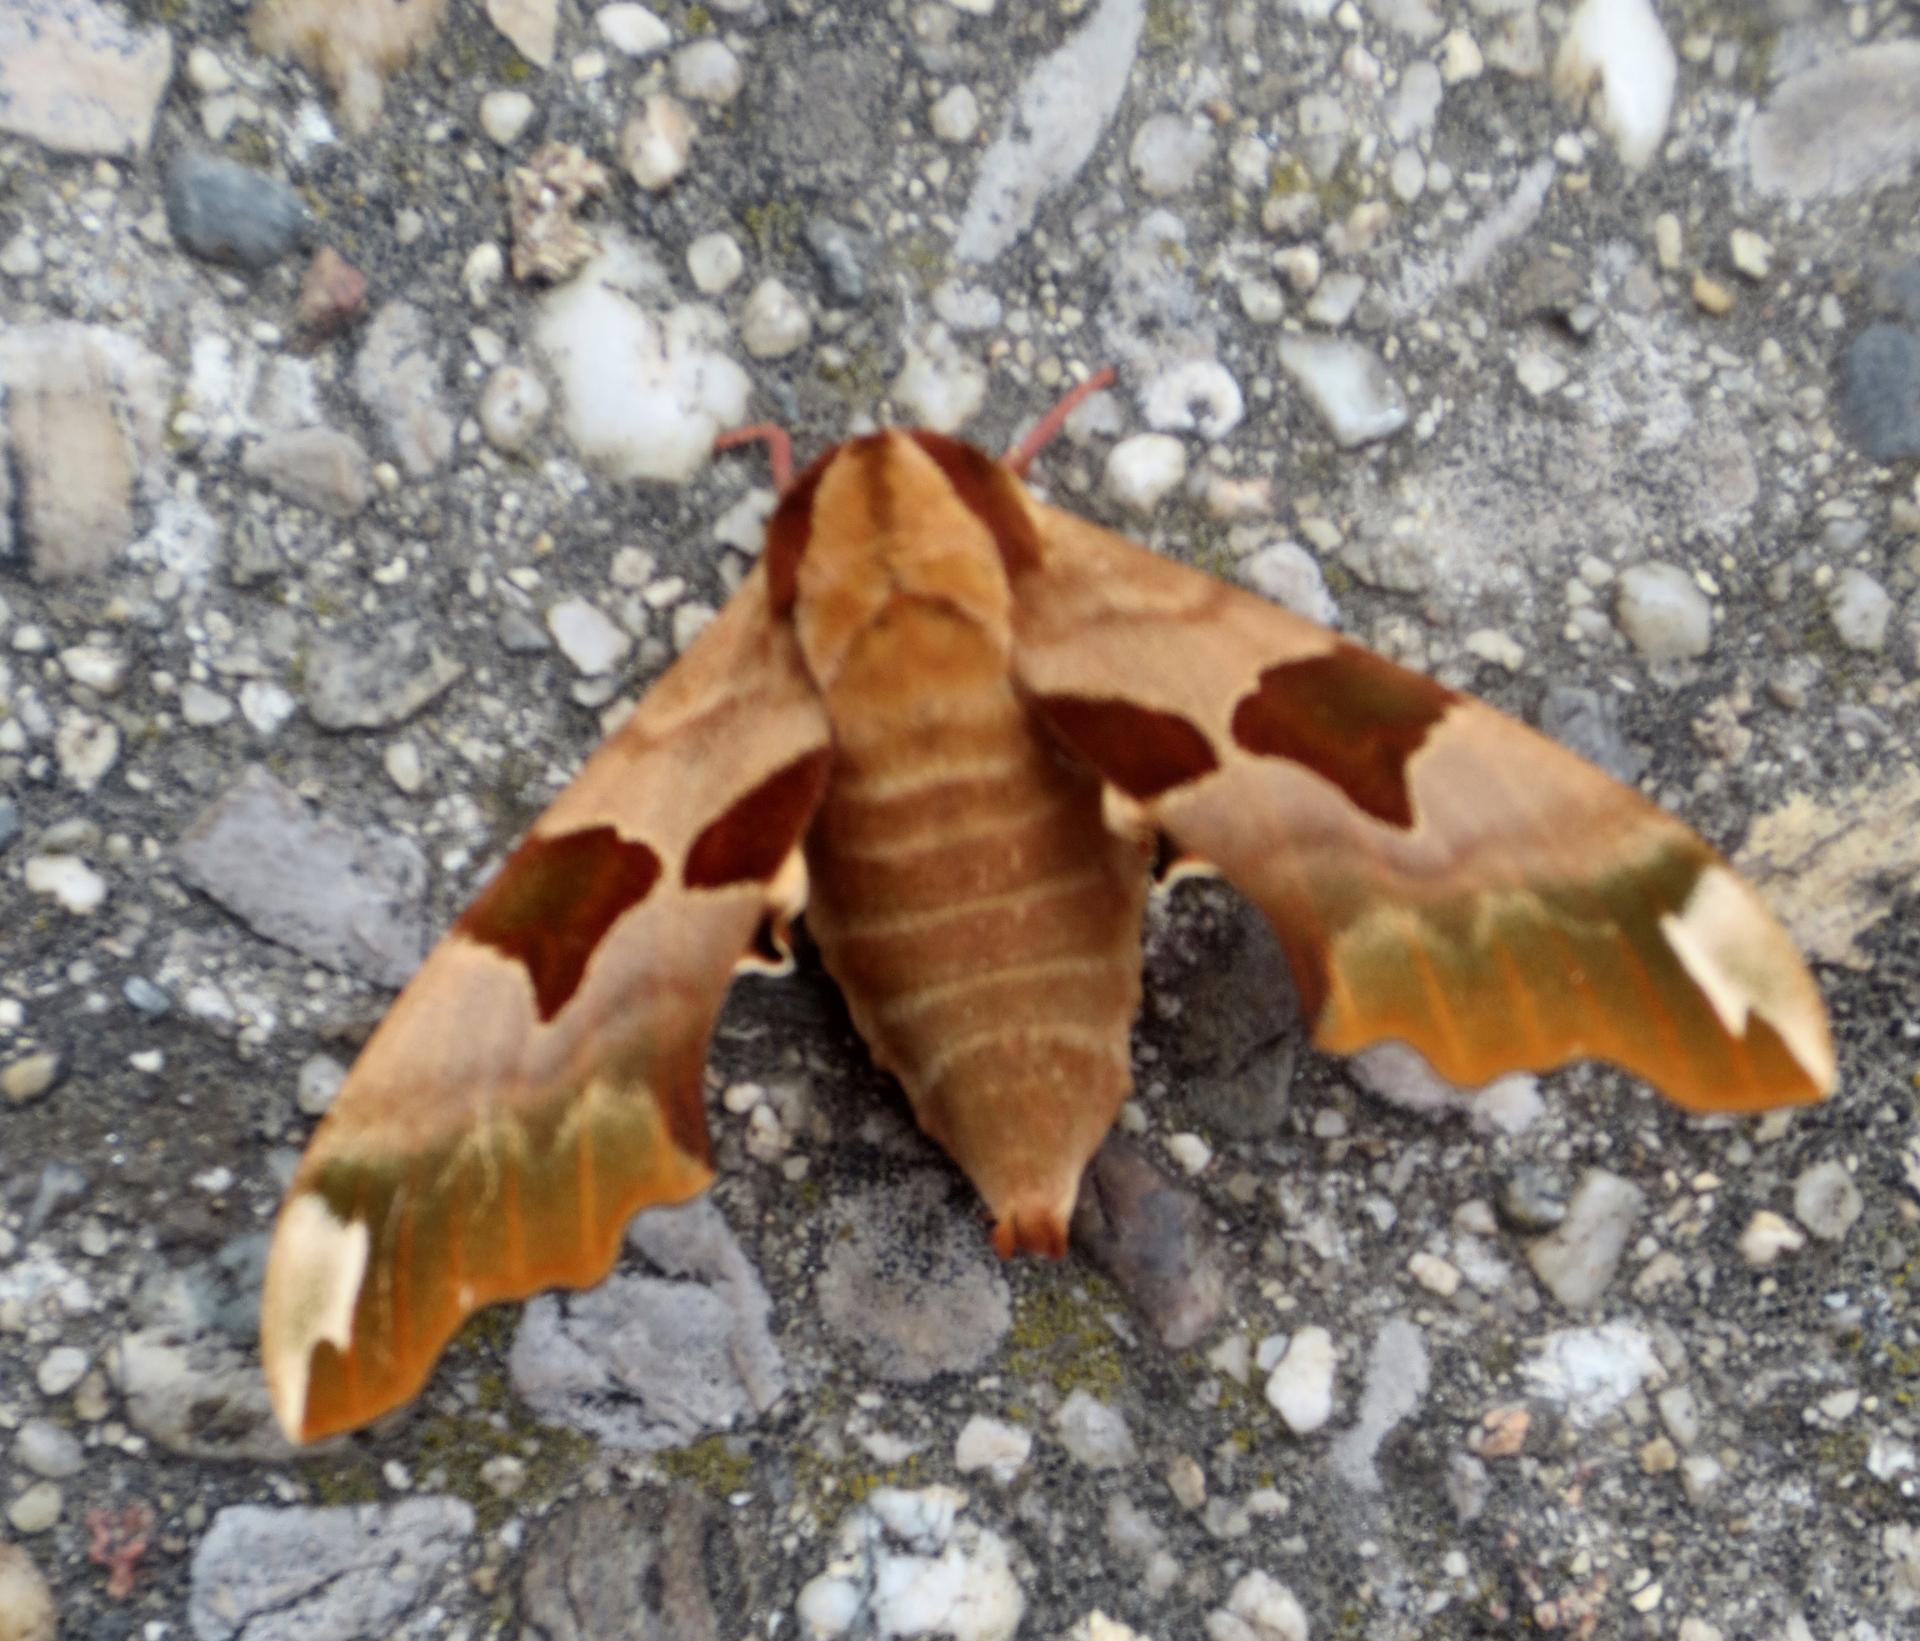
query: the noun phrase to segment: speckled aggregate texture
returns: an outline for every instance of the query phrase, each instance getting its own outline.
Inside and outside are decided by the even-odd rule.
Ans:
[[[0,1635],[181,1638],[930,1636],[1243,1641],[1560,1634],[1707,1641],[1892,1641],[1920,1624],[1920,48],[1907,0],[473,0],[456,3],[0,0]],[[1754,1121],[1691,1121],[1610,1069],[1586,1065],[1464,1101],[1391,1052],[1358,1068],[1311,1051],[1271,939],[1220,884],[1186,883],[1151,913],[1136,1087],[1061,1264],[993,1259],[976,1202],[867,1059],[818,965],[735,988],[710,1060],[719,1183],[703,1208],[640,1226],[602,1293],[481,1314],[409,1409],[356,1437],[296,1456],[271,1426],[252,1344],[266,1228],[299,1149],[396,983],[602,731],[700,629],[750,565],[771,495],[758,451],[707,458],[712,432],[745,417],[783,422],[805,456],[872,424],[919,419],[1001,450],[1075,380],[1119,367],[1033,469],[1048,495],[1540,723],[1668,804],[1746,866],[1819,966],[1841,1050],[1840,1092],[1822,1109]]]

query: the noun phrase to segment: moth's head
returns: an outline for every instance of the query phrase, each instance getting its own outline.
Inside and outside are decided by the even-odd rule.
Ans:
[[[1039,544],[1024,486],[1004,464],[962,441],[926,431],[889,430],[846,441],[819,457],[786,488],[769,521],[763,561],[773,608],[792,615],[818,675],[831,675],[844,648],[902,599],[938,605],[964,623],[1004,640],[1010,615],[1009,575],[1038,562]]]

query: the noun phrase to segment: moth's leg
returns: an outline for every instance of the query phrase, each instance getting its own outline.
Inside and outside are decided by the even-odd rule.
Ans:
[[[1117,375],[1112,366],[1103,368],[1065,394],[1042,418],[1026,436],[1011,447],[1002,458],[1002,463],[1016,475],[1023,477],[1034,459],[1058,434],[1071,414],[1084,400],[1112,383]]]
[[[771,474],[777,491],[784,494],[792,481],[794,469],[791,439],[784,429],[772,423],[761,423],[729,430],[716,436],[712,446],[715,452],[757,442],[767,444]]]

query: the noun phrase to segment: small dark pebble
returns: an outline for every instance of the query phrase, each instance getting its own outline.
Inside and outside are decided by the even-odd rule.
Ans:
[[[1084,1174],[1070,1230],[1074,1243],[1120,1287],[1139,1316],[1168,1349],[1184,1349],[1205,1335],[1217,1320],[1225,1304],[1226,1279],[1205,1210],[1196,1197],[1158,1172],[1137,1145],[1115,1134],[1102,1145]]]
[[[279,261],[303,241],[311,220],[302,200],[286,183],[222,156],[191,149],[178,152],[169,165],[163,187],[168,224],[176,239],[192,253],[207,260],[259,272]]]
[[[1865,328],[1850,345],[1843,360],[1841,403],[1843,417],[1857,444],[1874,461],[1888,463],[1920,455],[1920,336],[1900,324],[1878,323]]]
[[[1522,1165],[1502,1185],[1496,1204],[1498,1213],[1508,1226],[1519,1231],[1534,1233],[1551,1231],[1564,1220],[1567,1210],[1567,1195],[1565,1183],[1547,1169],[1531,1165]]]
[[[124,984],[122,990],[126,1001],[138,1012],[151,1018],[157,1018],[165,1014],[171,1006],[171,1000],[167,992],[157,984],[143,976],[136,975],[129,978]]]
[[[12,799],[0,798],[0,851],[5,851],[20,833],[23,825],[18,806]]]
[[[851,230],[828,217],[815,216],[806,223],[805,234],[808,247],[826,277],[830,292],[836,301],[848,305],[856,305],[865,300],[868,284],[863,257],[864,241]]]

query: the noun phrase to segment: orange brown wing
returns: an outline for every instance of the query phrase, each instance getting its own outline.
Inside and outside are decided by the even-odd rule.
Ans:
[[[1694,1111],[1744,1111],[1819,1098],[1833,1086],[1835,1060],[1815,981],[1759,897],[1692,830],[1558,745],[1479,702],[1401,668],[1264,600],[1162,557],[1062,511],[1032,502],[1040,562],[1015,575],[1015,667],[1035,709],[1065,745],[1104,775],[1115,822],[1158,829],[1184,854],[1217,868],[1264,911],[1283,942],[1321,1047],[1347,1053],[1383,1038],[1411,1043],[1448,1079],[1465,1086],[1590,1055],[1624,1065]]]
[[[830,757],[827,721],[786,623],[770,616],[763,577],[757,572],[545,813],[412,979],[369,1042],[308,1149],[277,1220],[263,1292],[261,1350],[276,1414],[291,1438],[304,1441],[365,1423],[416,1393],[448,1338],[476,1307],[555,1285],[590,1286],[609,1271],[625,1221],[640,1207],[693,1196],[711,1179],[701,1077],[712,1023],[736,968],[779,960],[786,923],[804,902],[805,872],[798,845],[824,785]]]

